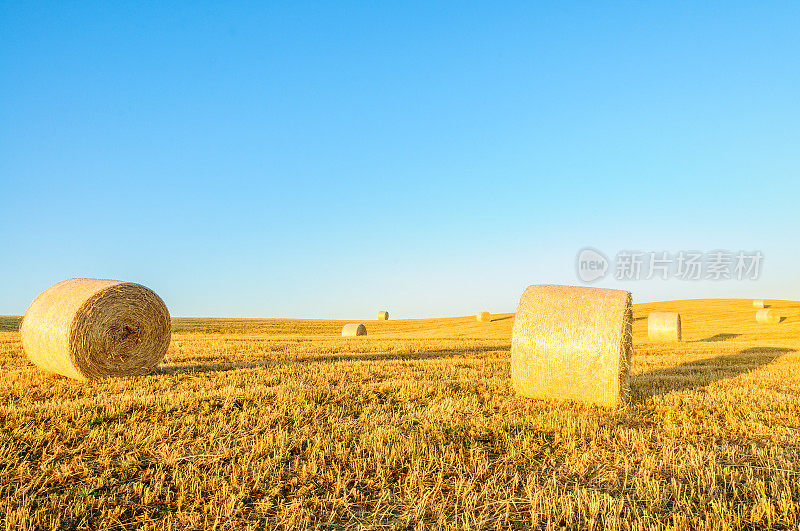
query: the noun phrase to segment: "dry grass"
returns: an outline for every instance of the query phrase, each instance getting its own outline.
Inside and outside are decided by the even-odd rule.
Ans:
[[[755,323],[751,300],[730,301],[682,301],[634,306],[633,403],[622,411],[516,398],[511,389],[509,352],[512,315],[496,315],[491,323],[477,323],[474,316],[454,319],[370,321],[367,338],[340,338],[343,321],[175,319],[169,363],[151,376],[84,383],[46,375],[26,362],[12,318],[0,319],[0,363],[4,367],[0,396],[0,515],[6,528],[117,529],[210,529],[334,527],[457,528],[559,527],[588,528],[797,528],[800,518],[800,338],[800,303],[770,302],[786,319],[770,328]],[[664,345],[646,341],[649,311],[681,312],[684,342]]]

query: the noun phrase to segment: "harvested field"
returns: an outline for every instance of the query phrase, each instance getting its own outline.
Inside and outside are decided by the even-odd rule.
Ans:
[[[491,323],[478,323],[474,316],[444,319],[367,321],[368,337],[341,338],[343,321],[262,319],[175,319],[168,359],[153,375],[86,382],[51,376],[30,365],[22,351],[15,317],[0,317],[0,363],[4,369],[0,392],[0,511],[6,528],[117,529],[201,529],[331,527],[401,528],[622,527],[796,528],[800,522],[800,302],[770,301],[785,319],[769,328],[754,322],[752,299],[675,301],[634,305],[631,405],[620,410],[523,399],[513,394],[510,375],[511,314],[495,314]],[[683,342],[666,344],[647,341],[647,316],[650,311],[681,312]]]

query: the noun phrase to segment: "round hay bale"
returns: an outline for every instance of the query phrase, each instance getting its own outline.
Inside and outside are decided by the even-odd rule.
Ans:
[[[765,306],[764,300],[763,299],[753,300],[753,306],[754,308],[763,309]]]
[[[388,311],[384,311],[386,310],[382,311],[379,311],[378,314],[378,320],[388,320],[389,318],[389,316]]]
[[[345,337],[364,336],[368,334],[366,328],[363,324],[355,323],[351,323],[345,325],[342,330],[342,336]]]
[[[490,312],[483,311],[478,314],[477,313],[476,320],[479,322],[490,322],[491,320],[491,316]]]
[[[28,359],[43,370],[80,380],[147,374],[157,365],[167,352],[171,336],[170,314],[163,301],[152,291],[141,285],[113,280],[77,278],[61,281],[39,295],[28,308],[20,328],[23,347]]]
[[[629,372],[632,349],[632,327],[631,294],[626,291],[585,287],[546,285],[533,285],[526,289],[519,302],[512,331],[511,370],[514,389],[520,396],[543,399],[563,399],[592,404],[614,406],[626,401],[629,393]]]
[[[761,309],[756,312],[756,322],[763,324],[778,324],[781,318],[780,314],[776,310],[770,309]]]
[[[648,316],[648,338],[653,341],[680,342],[682,338],[680,314],[671,312],[651,312]]]

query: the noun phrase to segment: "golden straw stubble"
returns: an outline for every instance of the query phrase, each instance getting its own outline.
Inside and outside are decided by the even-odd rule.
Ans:
[[[682,339],[681,320],[680,314],[675,312],[650,312],[648,316],[648,337],[651,341],[680,342]]]
[[[632,347],[631,293],[626,291],[577,286],[533,285],[526,289],[519,302],[512,333],[511,370],[514,389],[520,396],[542,399],[563,399],[606,406],[616,406],[626,401],[629,394],[628,380]]]
[[[57,283],[39,295],[28,308],[20,328],[23,349],[30,361],[45,371],[81,380],[146,374],[156,367],[166,354],[171,338],[170,315],[164,302],[151,290],[138,284],[102,279],[76,278]]]

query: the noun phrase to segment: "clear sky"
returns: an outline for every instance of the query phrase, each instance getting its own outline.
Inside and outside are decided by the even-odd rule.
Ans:
[[[539,283],[579,284],[574,261],[580,248],[593,246],[613,259],[618,251],[759,250],[765,256],[759,281],[602,280],[592,285],[631,289],[635,301],[703,297],[800,298],[798,232],[800,222],[800,5],[796,2],[252,2],[1,2],[0,10],[0,314],[21,314],[40,290],[76,275],[142,282],[161,295],[174,315],[374,318],[378,309],[388,309],[393,318],[513,311],[525,285]]]

